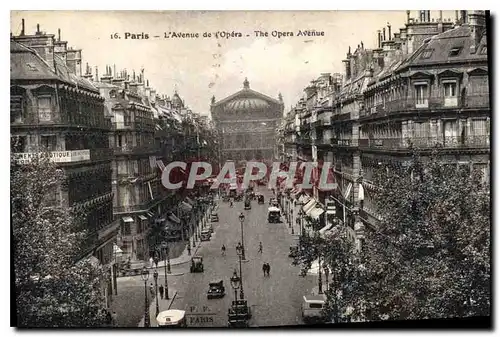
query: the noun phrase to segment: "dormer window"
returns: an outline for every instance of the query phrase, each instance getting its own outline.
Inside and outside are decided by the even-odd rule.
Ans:
[[[462,49],[462,47],[454,47],[450,49],[449,55],[450,57],[454,57],[459,55]]]
[[[480,54],[485,55],[487,55],[487,46],[483,46],[481,49]]]

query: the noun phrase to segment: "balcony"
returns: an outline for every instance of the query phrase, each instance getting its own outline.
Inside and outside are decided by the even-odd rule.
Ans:
[[[352,119],[354,118],[353,114],[350,112],[347,113],[337,114],[332,115],[330,119],[330,123],[332,124],[338,122],[340,122]]]
[[[152,121],[147,123],[143,122],[115,122],[111,123],[112,127],[112,130],[116,131],[121,130],[138,130],[151,131],[155,130],[153,121],[151,120]]]
[[[142,144],[144,145],[133,146],[129,145],[125,145],[120,147],[114,147],[113,150],[114,155],[140,154],[147,154],[154,153],[160,151],[156,145],[154,144]]]
[[[332,146],[347,147],[356,146],[355,144],[356,142],[351,139],[344,139],[332,138],[331,140],[330,138],[330,143]]]
[[[460,148],[465,149],[480,149],[489,148],[490,144],[489,136],[467,136],[465,137],[439,137],[441,138],[433,137],[410,138],[404,139],[400,138],[390,139],[359,139],[359,147],[363,148],[393,150],[406,150],[410,148],[431,149],[429,148],[458,149]]]
[[[490,107],[488,94],[484,94],[480,95],[468,95],[464,97],[455,97],[443,96],[431,97],[418,102],[414,99],[405,98],[403,99],[397,99],[373,106],[364,108],[360,113],[360,117],[382,117],[392,113],[403,112],[424,109],[465,109],[472,108],[489,109]]]
[[[70,163],[81,162],[86,161],[91,159],[91,151],[88,149],[82,149],[84,150],[63,151],[39,152],[34,152],[16,153],[14,154],[16,162],[20,164],[25,164],[30,162],[34,158],[38,157],[40,158],[46,155],[48,155],[50,162],[57,163]]]

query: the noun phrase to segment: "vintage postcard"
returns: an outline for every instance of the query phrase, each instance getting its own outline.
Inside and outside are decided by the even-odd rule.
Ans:
[[[407,11],[11,11],[10,40],[10,93],[12,261],[14,266],[13,327],[202,328],[225,327],[376,327],[489,326],[491,313],[490,212],[491,79],[488,50],[490,13],[485,10],[415,10]]]

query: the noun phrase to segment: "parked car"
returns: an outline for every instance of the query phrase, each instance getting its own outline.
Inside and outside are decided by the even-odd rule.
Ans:
[[[211,237],[211,233],[210,229],[203,229],[201,233],[201,241],[210,241]]]
[[[305,323],[314,322],[322,322],[322,311],[324,306],[326,302],[326,296],[324,293],[319,295],[307,295],[303,296],[302,310],[302,318]]]

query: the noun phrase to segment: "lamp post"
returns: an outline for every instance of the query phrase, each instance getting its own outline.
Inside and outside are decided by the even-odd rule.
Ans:
[[[149,276],[149,271],[145,266],[141,274],[141,277],[144,282],[145,296],[145,300],[144,319],[144,327],[150,327],[150,323],[149,306],[147,291],[147,283]]]
[[[245,219],[245,217],[243,213],[240,213],[239,217],[241,229],[241,259],[245,260],[246,259],[245,256],[244,239],[243,223]]]
[[[328,278],[329,274],[329,269],[327,265],[325,264],[323,265],[325,274],[326,288],[327,292],[329,289],[329,282]]]
[[[231,285],[234,290],[235,304],[237,300],[237,291],[240,286],[240,281],[241,281],[237,274],[237,272],[238,271],[234,270],[233,275],[230,279],[230,281]]]
[[[158,282],[157,284],[158,278],[158,272],[156,268],[153,275],[154,276],[155,286],[155,291],[157,295],[158,293]],[[159,314],[159,308],[158,297],[156,294],[156,318]]]
[[[238,245],[236,249],[237,250],[237,254],[239,258],[239,263],[240,273],[239,278],[240,276],[240,299],[244,299],[243,281],[242,272],[242,261],[243,247],[242,245]]]
[[[168,280],[168,277],[167,268],[169,273],[170,271],[170,263],[168,258],[167,258],[169,254],[168,250],[169,248],[166,242],[162,243],[162,246],[165,250],[165,257],[164,269],[165,281],[165,299],[169,300]],[[168,264],[168,268],[167,266]]]
[[[289,199],[288,205],[288,209],[287,213],[291,214],[290,215],[290,216],[291,234],[294,235],[294,228],[293,209],[291,201],[291,199]],[[293,211],[291,212],[290,213],[290,208]]]

